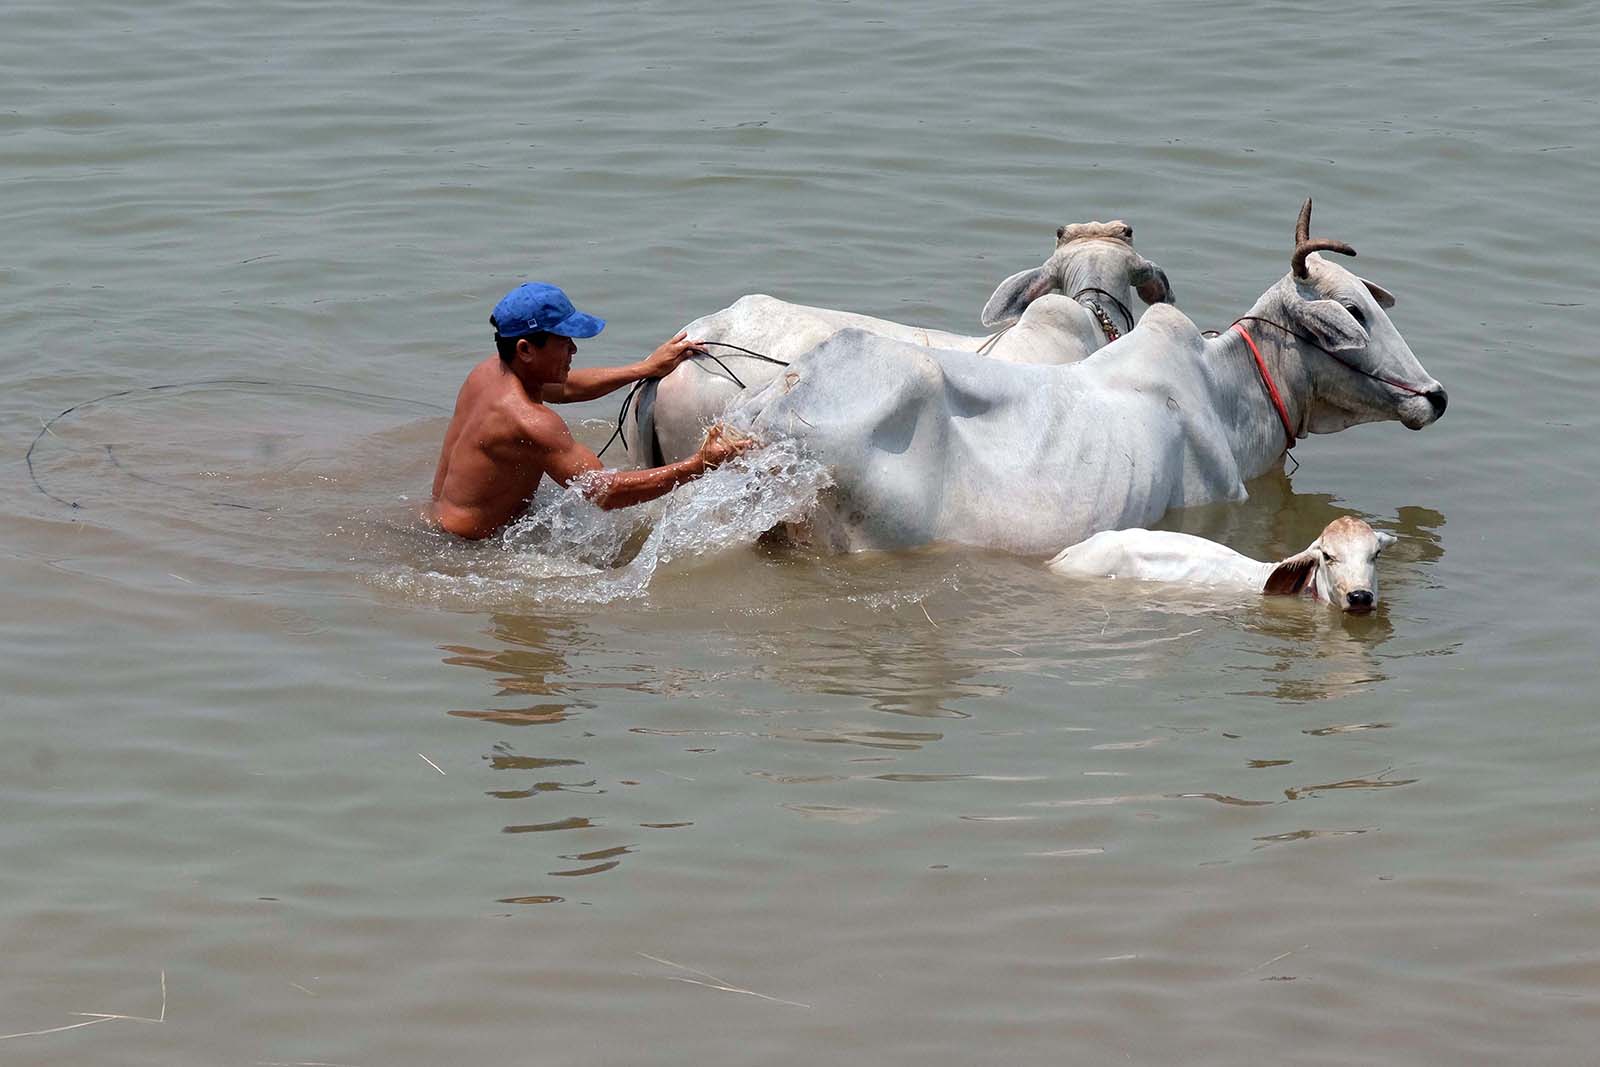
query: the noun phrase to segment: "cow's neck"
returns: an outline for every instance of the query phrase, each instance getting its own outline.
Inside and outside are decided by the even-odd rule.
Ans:
[[[1237,330],[1229,329],[1208,343],[1206,365],[1215,387],[1218,411],[1243,480],[1247,481],[1278,466],[1288,443],[1283,422],[1270,395],[1249,345]],[[1247,320],[1241,323],[1249,332],[1280,397],[1296,438],[1303,434],[1310,397],[1311,383],[1299,341],[1284,331]],[[1252,308],[1251,314],[1276,320],[1281,319]]]
[[[1112,252],[1086,249],[1068,261],[1063,278],[1063,293],[1072,298],[1099,304],[1108,313],[1118,333],[1131,329],[1131,324],[1123,318],[1125,308],[1131,316],[1133,294],[1128,279],[1127,250],[1119,248]]]

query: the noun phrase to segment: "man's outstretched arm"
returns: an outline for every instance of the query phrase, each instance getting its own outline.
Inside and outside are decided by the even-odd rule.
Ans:
[[[570,371],[564,383],[544,385],[541,399],[547,403],[574,403],[598,398],[641,379],[662,377],[674,369],[691,354],[698,351],[699,340],[686,340],[686,333],[681,331],[676,336],[656,349],[652,354],[639,362],[619,367],[590,368]]]
[[[575,441],[563,422],[551,412],[549,419],[528,435],[540,449],[543,468],[559,485],[566,486],[576,479],[589,476],[582,490],[585,496],[604,510],[624,508],[658,498],[679,485],[695,479],[736,455],[756,446],[757,442],[749,438],[730,440],[721,426],[712,426],[696,455],[676,463],[637,471],[606,470],[592,450]]]

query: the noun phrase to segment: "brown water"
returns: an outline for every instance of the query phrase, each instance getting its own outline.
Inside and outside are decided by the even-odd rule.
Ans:
[[[0,285],[1,483],[0,1062],[7,1064],[1129,1063],[1589,1063],[1600,1017],[1600,733],[1594,725],[1596,148],[1598,17],[1589,5],[1141,5],[1077,12],[858,3],[398,9],[378,5],[217,7],[184,0],[165,6],[11,4],[0,49]],[[554,279],[613,323],[578,363],[634,359],[688,320],[753,290],[966,332],[997,281],[1044,258],[1059,223],[1122,216],[1202,325],[1225,325],[1286,269],[1294,212],[1315,194],[1315,232],[1354,243],[1360,270],[1400,296],[1392,317],[1452,403],[1426,432],[1367,426],[1301,444],[1299,470],[1252,485],[1252,500],[1168,518],[1260,558],[1299,550],[1336,514],[1357,513],[1401,539],[1379,564],[1384,602],[1372,616],[1347,619],[1311,606],[1055,579],[1035,561],[958,549],[831,559],[749,543],[758,519],[804,503],[819,473],[797,460],[752,485],[724,477],[632,521],[605,522],[554,501],[505,546],[444,546],[414,525],[455,386],[484,348],[488,307],[523,277]],[[581,438],[603,443],[616,397],[571,412]]]

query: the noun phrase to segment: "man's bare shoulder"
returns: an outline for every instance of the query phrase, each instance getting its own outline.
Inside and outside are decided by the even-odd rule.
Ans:
[[[566,433],[565,423],[541,402],[530,397],[519,379],[503,367],[497,358],[491,358],[481,363],[470,372],[461,392],[458,408],[469,412],[479,428],[479,433],[495,439],[522,438],[535,441]]]
[[[458,402],[477,400],[497,393],[503,389],[507,380],[513,380],[513,376],[506,371],[498,357],[491,357],[481,361],[468,373],[458,393]]]
[[[531,443],[540,447],[559,447],[571,440],[570,429],[562,418],[543,403],[531,400],[524,395],[506,403],[503,409],[506,416],[515,421],[522,436]]]

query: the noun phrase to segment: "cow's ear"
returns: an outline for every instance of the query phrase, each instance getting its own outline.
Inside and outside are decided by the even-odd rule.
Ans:
[[[1331,352],[1363,349],[1369,341],[1369,333],[1341,303],[1332,299],[1295,300],[1289,307],[1290,314],[1321,348]]]
[[[1279,563],[1269,575],[1262,590],[1264,594],[1286,596],[1300,594],[1311,581],[1320,559],[1318,551],[1313,547]]]
[[[982,311],[981,322],[986,327],[1008,326],[1016,322],[1031,303],[1040,296],[1059,289],[1057,273],[1042,266],[1012,275],[997,287]]]
[[[1382,531],[1375,531],[1375,535],[1377,539],[1379,553],[1396,543],[1397,539],[1395,535]]]
[[[1396,302],[1395,298],[1389,291],[1367,279],[1358,276],[1358,280],[1364,285],[1381,308],[1388,309],[1394,307]]]
[[[1160,266],[1152,261],[1140,257],[1139,263],[1133,277],[1140,299],[1149,306],[1158,303],[1175,303],[1174,293],[1166,274]]]

